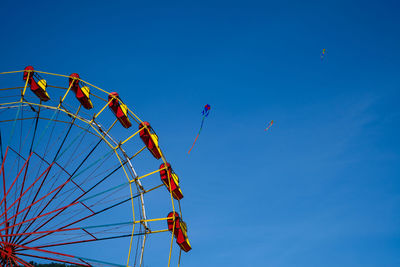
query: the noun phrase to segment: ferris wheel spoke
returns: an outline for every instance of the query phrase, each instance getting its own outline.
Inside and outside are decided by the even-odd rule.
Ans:
[[[120,235],[105,237],[99,238],[95,237],[90,239],[86,239],[75,241],[66,242],[50,244],[44,245],[36,246],[36,248],[45,248],[62,246],[69,245],[73,245],[82,243],[95,242],[110,240],[115,239],[128,238],[132,236],[144,236],[150,233],[151,232],[143,232],[139,233],[136,233],[132,235],[131,233],[129,234]]]
[[[36,113],[35,125],[33,133],[31,142],[29,152],[32,152],[33,144],[34,146],[34,141],[36,136],[38,125],[39,120],[40,116],[41,109],[39,105],[38,111],[34,112]]]
[[[3,178],[3,183],[4,201],[4,208],[5,220],[7,220],[7,214],[6,209],[7,211],[6,193],[6,182],[4,172],[4,167],[5,159],[7,158],[8,148],[8,146],[5,152],[4,159],[2,156],[2,162],[0,172]],[[2,241],[4,241],[3,238],[4,237],[1,237]],[[5,232],[8,233],[8,230]],[[2,232],[0,229],[0,233]],[[2,217],[1,215],[0,218]],[[7,241],[7,238],[6,239]]]
[[[20,120],[20,136],[24,136],[22,134],[23,126],[23,122],[24,121]],[[19,154],[21,154],[21,148],[22,142],[22,138],[19,138]],[[23,118],[23,113],[24,109],[22,107],[21,111],[20,118]],[[18,169],[20,165],[20,158],[18,158],[18,162],[17,167]],[[25,139],[26,141],[26,136]]]
[[[18,203],[17,208],[15,213],[18,214],[19,208],[20,208],[21,200],[22,196],[31,188],[42,175],[40,176],[39,177],[22,195],[22,193],[24,189],[26,178],[28,172],[29,164],[30,161],[28,159],[26,166],[24,176],[22,183],[20,192],[20,196],[18,199]],[[31,157],[31,153],[33,144],[34,137],[33,137],[30,148],[30,155]],[[39,115],[37,114],[35,130],[34,132],[36,133],[38,118]],[[15,224],[18,216],[15,216],[13,224]],[[51,166],[50,169],[48,169],[46,176],[47,177],[49,170],[50,172]],[[14,232],[14,228],[12,228],[11,231],[12,234]],[[21,120],[21,130],[23,125]],[[22,151],[19,151],[18,155],[20,155],[21,152]],[[22,115],[23,113],[23,108],[21,114]],[[20,149],[21,150],[21,146],[20,144]],[[20,157],[17,158],[20,159]]]
[[[58,159],[62,157],[63,154],[71,148],[71,147],[79,138],[80,137],[84,134],[86,134],[90,127],[89,125],[87,128],[80,132],[66,148],[62,151],[60,155],[58,155],[59,153],[59,151],[57,152],[57,157],[55,157],[53,161],[57,161]]]
[[[13,119],[13,124],[11,130],[11,132],[8,143],[7,142],[7,146],[9,146],[14,135],[15,127],[17,119],[19,116],[20,110],[22,105],[21,102],[18,106],[17,113],[14,120]]]
[[[75,179],[76,178],[82,174],[89,169],[94,167],[94,166],[98,165],[101,160],[106,161],[108,156],[109,157],[110,157],[114,151],[112,150],[109,151],[109,152],[105,154],[101,157],[91,163],[85,168],[79,172],[74,175],[71,176],[71,179]],[[96,169],[93,170],[96,171]],[[89,176],[90,178],[90,175]]]
[[[16,222],[18,217],[20,205],[22,197],[28,192],[30,192],[30,190],[42,177],[45,174],[44,179],[46,179],[53,165],[50,165],[31,185],[22,193],[24,186],[22,186],[20,195],[18,198],[18,204],[15,218],[14,219],[14,225]],[[29,160],[27,165],[26,163],[26,167],[24,176],[23,185],[25,185],[25,181],[28,167],[29,167]],[[23,209],[24,212],[27,209]],[[14,230],[15,229],[12,229],[12,233]],[[30,209],[29,207],[28,211]],[[22,211],[21,212],[22,214]]]
[[[162,184],[147,190],[142,193],[139,193],[131,197],[129,197],[121,201],[102,209],[101,210],[94,213],[78,220],[70,223],[67,225],[60,228],[58,229],[62,229],[65,228],[82,221],[94,216],[100,214],[123,204],[133,199],[140,197],[142,194],[150,192],[164,185]],[[84,200],[90,199],[90,197],[86,199]]]
[[[6,193],[5,190],[5,186],[4,187],[4,196],[0,203],[0,206],[3,202],[6,203],[7,199],[7,197],[9,194],[14,185],[18,179],[20,175],[24,169],[32,154],[31,154],[25,162],[18,174],[11,185],[10,186]],[[3,213],[0,216],[0,218],[6,215],[8,211],[12,206],[12,205],[7,209],[5,204],[5,209]],[[1,170],[0,173],[3,173]],[[4,180],[4,186],[5,184],[5,182]],[[5,158],[4,159],[5,161]],[[3,168],[2,169],[3,171]]]
[[[132,199],[139,197],[143,194],[142,193],[138,193],[132,197],[130,197],[124,200],[114,204],[94,213],[87,216],[79,219],[66,225],[61,227],[54,231],[46,234],[42,236],[36,238],[25,243],[23,244],[28,244],[38,240],[51,234],[54,232],[61,230],[67,227],[69,227],[79,222],[81,222],[87,219],[99,214],[116,207],[125,203],[131,200]],[[159,185],[155,187],[145,192],[149,192],[153,190],[162,186],[163,185]],[[114,238],[128,237],[132,236],[131,235],[132,234],[121,236]],[[102,239],[98,239],[101,240],[112,239],[110,238],[106,238]],[[93,241],[95,240],[89,240],[85,242]],[[50,219],[52,219],[56,216],[54,216]],[[73,243],[69,243],[67,244],[71,244]]]
[[[55,140],[53,145],[51,146],[50,147],[50,142],[53,140],[54,130],[56,126],[56,123],[51,124],[53,125],[51,129],[49,137],[47,139],[47,143],[45,149],[43,153],[43,155],[44,159],[49,151],[49,147],[52,148],[52,147],[55,146],[56,141],[57,143],[57,138],[54,138]],[[59,112],[57,112],[56,118],[53,120],[57,120],[59,115]],[[51,120],[50,121],[51,123]]]
[[[51,221],[58,216],[69,207],[77,204],[81,202],[77,201],[78,199],[77,199],[71,203],[71,204],[61,208],[55,210],[50,213],[56,212],[58,212],[57,213],[47,220],[34,230],[34,232],[38,231],[39,230]],[[25,244],[29,244],[30,243],[46,236],[50,234],[51,233],[49,233],[45,235],[34,239],[30,241],[25,243]],[[66,226],[58,229],[62,229],[71,225],[73,224],[70,224]],[[28,238],[24,238],[21,242],[25,241]],[[43,215],[38,216],[41,217],[43,217]]]
[[[54,261],[67,263],[70,264],[74,264],[80,266],[93,266],[86,261],[92,261],[98,263],[104,264],[108,266],[123,266],[121,265],[115,264],[96,260],[83,258],[84,257],[75,256],[68,254],[61,253],[45,249],[44,248],[82,243],[97,241],[108,240],[118,238],[124,238],[132,236],[130,235],[124,235],[107,238],[86,240],[74,242],[70,242],[40,246],[30,246],[15,244],[16,250],[15,254],[19,255],[39,258],[44,259],[49,259]],[[35,251],[40,252],[46,254],[46,256],[35,255],[31,254],[27,254],[21,251]],[[80,260],[80,262],[72,261],[74,259]],[[58,258],[60,257],[65,257],[65,259]],[[143,233],[135,235],[143,235]]]
[[[10,208],[13,207],[17,201],[19,205],[20,203],[22,198],[36,183],[45,173],[47,176],[52,166],[51,164],[40,176],[36,178],[36,180],[32,183],[30,187],[25,190],[25,192],[21,193],[17,200],[12,203],[12,205],[8,207],[8,208],[5,212],[9,211]],[[11,218],[14,218],[14,225],[16,220],[16,219],[18,215],[27,209],[28,208],[26,208],[19,212],[18,208],[17,211],[15,215]],[[0,215],[0,219],[4,214],[4,213]],[[28,166],[28,164],[25,165]],[[28,206],[31,207],[31,206],[32,205]],[[0,225],[2,224],[1,222]],[[28,160],[27,162],[29,162]]]
[[[30,155],[28,159],[24,164],[17,176],[14,180],[7,192],[4,192],[4,196],[0,204],[4,201],[5,205],[5,209],[1,216],[0,217],[0,218],[4,216],[5,216],[5,220],[8,221],[7,214],[9,210],[12,206],[12,205],[7,209],[6,205],[7,197],[8,195],[18,178],[25,166],[27,162],[28,162],[31,155]],[[8,229],[6,232],[7,235],[8,231]],[[8,238],[9,237],[5,238],[8,239]]]
[[[71,177],[71,174],[61,165],[58,162],[54,161],[52,162],[62,170],[57,173],[58,174],[53,175],[52,179],[53,183],[50,188],[54,188],[54,187],[58,181],[62,172],[63,172],[68,175],[68,179],[72,178]],[[35,152],[34,152],[36,156],[37,156],[44,162],[48,165],[52,164],[48,162],[45,159]],[[57,192],[57,196],[59,193],[60,192]],[[41,211],[42,212],[47,206]],[[44,182],[43,180],[42,183]],[[40,187],[39,190],[40,192]],[[64,151],[65,153],[65,150]]]
[[[54,124],[52,125],[56,125],[53,123],[54,119],[55,116],[59,114],[60,110],[56,109],[47,124],[42,131],[40,136],[39,137],[38,142],[35,142],[37,143],[33,145],[33,149],[36,150],[37,147],[40,143],[41,145],[41,140],[42,140],[49,127],[51,124],[52,123]]]
[[[38,203],[38,208],[37,206],[36,210],[39,210],[45,202],[43,201],[35,202],[36,199],[42,188],[45,181],[46,181],[47,175],[46,175],[42,181],[29,207],[27,212],[25,214],[23,221],[25,221],[27,217],[29,212],[34,205]],[[35,216],[38,216],[42,214],[42,213],[48,206],[54,198],[51,198],[46,204],[44,208],[42,208],[40,212]],[[29,224],[28,224],[24,230],[24,232],[28,230],[30,227],[35,221],[33,221]],[[59,188],[57,188],[52,191],[53,192]],[[53,189],[53,186],[52,186],[50,190]],[[20,225],[19,228],[20,229],[22,225]],[[62,188],[62,185],[59,187]]]
[[[18,244],[13,244],[16,248],[17,249],[21,248],[22,249],[39,252],[50,256],[43,257],[45,256],[34,255],[30,255],[28,256],[35,257],[45,259],[53,260],[58,262],[62,262],[70,264],[73,264],[81,266],[91,266],[87,264],[83,264],[82,262],[76,262],[72,261],[72,259],[79,259],[78,257],[68,254],[56,252],[54,251],[46,250],[35,247],[30,247]],[[29,255],[24,253],[18,252],[15,253],[17,254],[27,256]],[[71,259],[71,260],[64,260],[60,258],[62,257],[66,258]]]
[[[63,138],[63,141],[58,146],[56,149],[58,141],[62,138],[61,137],[64,133],[64,131],[59,133],[58,138],[54,138],[54,141],[50,147],[51,147],[51,150],[57,150],[56,154],[54,157],[53,161],[56,161],[56,159],[62,148],[72,128],[73,125],[74,127],[74,124],[76,117],[73,117],[71,121],[65,122],[69,124],[70,125],[66,127],[67,130]],[[44,157],[46,156],[47,150],[47,146],[46,149],[46,153],[42,156]],[[51,139],[52,139],[50,135],[49,141]]]
[[[4,210],[5,220],[7,220],[7,206],[6,189],[6,178],[4,174],[4,160],[5,160],[7,156],[8,149],[7,147],[6,152],[4,158],[1,165],[0,173],[2,174],[3,178],[3,183],[4,201]],[[1,240],[4,242],[3,236],[1,236]],[[2,232],[0,229],[0,236]],[[8,229],[6,232],[7,235],[8,231]],[[2,217],[1,215],[0,218]],[[7,242],[7,237],[6,240]]]
[[[99,214],[116,207],[125,203],[135,198],[140,196],[142,194],[138,194],[136,195],[128,198],[124,200],[112,205],[105,208],[99,211],[86,216],[75,221],[71,222],[66,225],[59,228],[56,230],[60,230],[71,226],[75,224],[83,221],[94,216]],[[48,233],[44,235],[36,238],[25,243],[23,244],[28,244],[52,234],[53,233]],[[60,214],[58,212],[57,214],[53,216],[50,220],[51,220],[58,215]],[[34,232],[35,232],[42,227],[42,226],[34,230]],[[21,241],[21,242],[26,240],[28,238],[26,238]]]
[[[28,267],[35,267],[33,266],[15,255],[6,251],[2,249],[0,249],[1,253],[7,255],[7,263],[9,264],[4,266],[18,266],[17,262],[23,264],[23,266]]]
[[[3,181],[4,199],[3,197],[4,203],[4,211],[0,216],[0,218],[5,217],[5,222],[7,227],[8,223],[9,225],[8,220],[12,218],[8,218],[9,211],[11,207],[15,204],[15,202],[10,206],[7,207],[7,196],[10,190],[6,193],[6,182],[4,166],[5,160],[7,156],[9,149],[9,147],[7,147],[6,152],[2,166],[1,173],[3,177]],[[14,182],[17,181],[19,176],[24,168],[22,168],[20,172],[17,176]],[[9,230],[10,229],[5,229],[5,233],[8,234]],[[6,237],[6,241],[8,241],[8,239],[10,238]],[[11,187],[15,184],[13,183]],[[0,230],[1,233],[3,231],[1,230]]]
[[[81,162],[71,175],[71,179],[73,179],[75,175],[79,170],[82,166],[88,159],[92,154],[95,150],[100,144],[103,140],[104,139],[100,139],[97,143],[90,151],[86,156]]]
[[[63,193],[64,195],[69,192],[70,194],[67,196],[66,196],[64,200],[59,202],[59,204],[63,203],[69,199],[77,189],[81,189],[79,190],[82,191],[82,194],[72,202],[76,202],[77,201],[89,192],[89,191],[90,190],[86,191],[79,186],[74,180],[74,178],[75,178],[81,174],[84,171],[93,166],[88,166],[87,168],[74,176],[72,176],[73,174],[68,175],[71,177],[70,180],[74,185],[76,185],[77,186],[72,189],[68,190]],[[84,203],[82,203],[88,210],[92,210],[91,209],[87,207]],[[58,194],[59,192],[54,196],[58,195],[59,198],[62,194]],[[102,159],[102,157],[98,160],[94,162],[96,162],[100,160]],[[63,212],[62,210],[60,213]],[[92,163],[91,165],[93,165]],[[59,215],[58,213],[57,215]],[[71,191],[73,192],[70,192]]]
[[[32,232],[28,235],[27,235],[23,233],[27,233],[28,227],[25,228],[24,231],[20,232],[20,227],[21,229],[22,224],[21,224],[16,232],[20,234],[15,234],[13,238],[13,242],[22,242],[31,237],[31,235],[38,234],[48,234],[56,232],[72,231],[80,228],[61,229],[51,230],[40,231]],[[41,219],[46,219],[46,216],[43,216]],[[22,241],[21,239],[25,236],[28,238],[24,238]],[[30,223],[35,223],[35,220],[34,220]],[[41,222],[42,224],[43,220],[41,220],[40,224]]]
[[[106,175],[95,184],[91,187],[83,194],[76,199],[74,200],[76,201],[80,199],[85,195],[86,195],[96,188],[98,186],[108,179],[110,177],[116,172],[123,167],[122,166],[121,164],[118,164],[118,166]],[[106,191],[98,193],[93,196],[88,197],[80,201],[84,201],[102,194],[108,191],[106,189]],[[126,183],[126,185],[129,185],[129,183]],[[126,164],[126,162],[122,163],[125,164]],[[130,200],[131,198],[127,199]],[[72,175],[69,176],[72,177]],[[115,187],[116,188],[119,186]]]
[[[5,227],[5,228],[0,229],[0,231],[4,230],[11,229],[19,225],[24,224],[28,222],[34,221],[39,218],[43,217],[64,209],[64,210],[79,203],[80,202],[76,202],[65,206],[61,208],[51,211],[36,217],[18,223],[10,226],[11,225]],[[9,223],[6,221],[0,224],[0,225]],[[8,220],[12,219],[15,215],[14,216],[8,219]]]
[[[28,235],[28,236],[33,235],[38,235],[50,233],[63,232],[74,231],[81,230],[81,228],[70,228],[68,229],[64,229],[50,230],[34,232],[21,232],[12,234],[4,235],[4,237],[25,236]],[[19,243],[16,241],[12,241],[9,243]]]
[[[63,185],[65,185],[67,182],[72,180],[74,175],[82,166],[85,162],[90,156],[98,146],[101,143],[102,139],[101,140],[97,142],[97,143],[88,154],[85,158],[75,170]],[[66,209],[59,209],[59,212],[55,214],[55,215],[40,226],[33,231],[37,231],[40,229],[45,225],[52,220]],[[60,186],[56,194],[55,194],[41,211],[39,214],[41,214],[54,199],[61,191],[64,187],[65,186]],[[79,203],[75,201],[77,201],[84,195],[87,193],[84,193],[71,203]],[[28,229],[30,226],[29,224]]]
[[[0,150],[1,162],[5,161],[4,160],[3,155],[3,149],[2,136],[1,129],[0,132]]]
[[[79,266],[89,267],[93,265],[91,265],[87,263],[71,262],[73,261],[63,260],[61,259],[48,257],[35,255],[23,253],[17,253],[15,254],[20,255],[22,256],[34,258],[48,260],[63,263],[68,264],[72,264],[78,266]]]
[[[59,212],[58,213],[49,219],[34,230],[34,232],[37,232],[39,230],[49,222],[62,211],[66,209],[79,203],[80,202],[75,202],[60,208],[54,210],[27,220],[18,224],[23,224],[29,222],[31,222],[29,226],[30,226],[39,218],[41,218],[54,213],[57,212]],[[22,242],[27,238],[25,238],[20,242]]]
[[[59,209],[54,210],[41,215],[27,220],[22,222],[17,223],[19,224],[15,224],[12,226],[7,226],[8,221],[18,214],[16,214],[12,217],[7,219],[7,220],[2,223],[0,223],[0,225],[5,224],[6,224],[6,227],[2,229],[0,229],[0,231],[6,230],[6,233],[9,233],[7,232],[9,228],[13,228],[16,226],[27,223],[27,222],[31,222],[33,223],[36,219],[49,215],[62,209],[65,209],[69,207],[78,204],[76,203],[71,203],[71,204]],[[46,195],[40,199],[36,202],[30,205],[29,207],[25,208],[26,209],[32,206],[46,197],[53,192],[50,192],[50,193]],[[21,214],[24,210],[20,212]]]
[[[35,195],[32,200],[30,205],[31,205],[34,203],[42,188],[48,176],[48,172],[42,181],[39,187],[36,191]],[[24,219],[23,217],[22,221],[25,221],[28,215],[31,210],[32,206],[30,206],[26,213],[25,214]],[[18,228],[17,232],[19,232],[22,226],[21,224]],[[27,226],[24,230],[25,233],[28,230],[29,226]],[[38,154],[34,153],[40,158],[41,158]],[[48,164],[49,166],[52,164]],[[58,165],[57,163],[54,164]],[[31,197],[27,198],[30,199],[30,198]]]
[[[71,122],[71,125],[69,127],[67,132],[64,137],[62,142],[57,151],[54,157],[53,161],[57,161],[56,160],[67,138],[68,137],[73,125],[74,125],[74,124],[76,117],[74,117]],[[79,110],[78,111],[79,113]]]
[[[110,192],[117,192],[117,191],[129,186],[130,183],[129,182],[125,182],[123,183],[118,185],[95,194],[91,196],[89,196],[83,199],[81,199],[81,202],[89,200]]]

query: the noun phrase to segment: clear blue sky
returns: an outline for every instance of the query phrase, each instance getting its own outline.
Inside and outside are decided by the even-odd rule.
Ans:
[[[200,1],[196,4],[176,2],[145,4],[141,1],[98,1],[94,2],[68,1],[2,1],[0,8],[0,71],[19,70],[30,64],[41,70],[64,74],[77,72],[86,80],[111,91],[118,91],[128,105],[134,108],[141,117],[151,122],[159,135],[162,146],[180,177],[185,197],[182,202],[193,250],[182,259],[183,266],[363,266],[400,266],[400,75],[400,5],[398,1]],[[202,108],[208,102],[212,109],[197,143],[191,154],[187,154],[200,126]],[[275,122],[268,133],[263,131],[270,119]],[[319,55],[324,47],[327,52],[322,62]]]

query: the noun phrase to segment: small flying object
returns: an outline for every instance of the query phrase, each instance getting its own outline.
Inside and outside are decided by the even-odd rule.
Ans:
[[[322,51],[321,58],[321,62],[323,60],[325,53],[325,47]]]
[[[268,124],[265,130],[266,132],[273,124],[273,120],[271,120]]]

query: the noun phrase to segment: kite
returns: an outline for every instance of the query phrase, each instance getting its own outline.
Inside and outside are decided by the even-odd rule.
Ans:
[[[271,120],[267,126],[265,130],[266,132],[273,124],[273,120]]]
[[[189,155],[196,142],[201,132],[205,118],[208,117],[211,107],[209,104],[206,104],[202,112],[203,117],[202,120],[200,129],[196,137],[192,146],[188,152]]]
[[[325,53],[325,47],[322,51],[321,58],[321,62],[323,60]]]

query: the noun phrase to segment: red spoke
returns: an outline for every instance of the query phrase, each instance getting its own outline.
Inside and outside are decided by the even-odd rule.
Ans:
[[[47,245],[38,246],[35,248],[42,248],[58,246],[75,244],[91,242],[96,241],[101,241],[113,239],[124,238],[131,237],[132,235],[132,234],[125,234],[127,235],[114,236],[101,238],[89,239],[84,240],[67,242],[55,244],[51,244]],[[135,235],[134,233],[133,236],[145,235],[148,233],[136,233]]]
[[[26,233],[26,232],[4,235],[2,235],[6,237],[19,236],[28,235],[43,234],[59,232],[71,231],[80,230],[82,229],[78,227],[78,228],[59,229],[55,230],[42,231],[36,232],[32,232]]]
[[[14,180],[7,192],[4,192],[4,196],[0,203],[0,206],[4,200],[5,202],[6,200],[6,198],[10,192],[14,185],[18,179],[20,175],[25,167],[25,166],[29,160],[32,154],[32,152],[30,155],[23,165],[21,169]],[[0,173],[2,173],[3,168],[3,166],[1,171],[0,169]]]
[[[65,209],[56,209],[61,211],[59,211],[59,212],[42,224],[34,230],[34,232],[38,231],[40,229],[56,217],[62,212],[73,203],[76,204],[80,202],[76,202],[78,199],[82,197],[83,196],[79,196],[75,201],[71,202],[71,204],[65,207]],[[67,182],[71,181],[71,178],[69,178],[60,188],[56,194],[55,194],[41,211],[39,214],[41,214],[46,208],[53,200],[62,189]],[[31,243],[31,242],[36,240],[36,239],[44,237],[48,235],[47,233],[46,235],[42,236],[30,241],[25,243],[26,244]],[[21,243],[25,241],[25,240],[30,236],[26,237],[20,241]],[[33,222],[24,230],[26,231],[33,223]],[[56,187],[55,191],[57,189]]]
[[[54,195],[47,203],[44,208],[43,207],[37,216],[41,215],[42,213],[55,198],[60,192],[68,182],[72,181],[70,176],[63,184],[52,191],[53,192],[57,190],[58,190]],[[28,230],[32,225],[35,221],[32,221],[24,230],[24,232]],[[48,220],[46,223],[41,225],[40,227],[35,229],[34,231],[37,231],[48,222]],[[20,242],[22,242],[27,238],[25,238]],[[50,221],[52,219],[51,217]]]
[[[70,226],[84,220],[89,218],[93,216],[103,212],[117,205],[119,205],[125,202],[125,201],[124,201],[114,205],[113,205],[100,211],[87,216],[77,220],[71,223],[59,228],[60,229],[62,229]],[[74,202],[77,201],[92,190],[94,188],[102,182],[109,177],[119,169],[123,165],[120,165],[110,173],[107,175],[96,184],[93,186],[87,191],[75,199]],[[41,237],[39,237],[25,243],[23,244],[28,244],[30,243],[46,236],[50,234],[48,234]],[[61,211],[50,219],[51,220],[62,212],[63,211]],[[39,226],[41,227],[35,229],[35,231],[39,230],[43,225]],[[21,242],[25,241],[27,238],[26,236]],[[126,200],[126,201],[132,199],[130,198]],[[134,198],[138,196],[139,196],[139,194],[134,197]],[[126,163],[125,161],[124,165]],[[57,191],[57,193],[56,196],[58,193]]]
[[[89,267],[92,265],[88,264],[85,264],[73,262],[68,261],[54,258],[47,257],[35,255],[31,255],[23,253],[16,253],[19,255],[28,257],[32,257],[37,258],[44,259],[52,261],[60,262],[64,263],[77,265],[80,266]]]
[[[116,204],[115,204],[103,209],[103,210],[97,212],[89,215],[80,219],[79,219],[64,226],[57,229],[62,229],[70,226],[77,223],[92,217],[110,209],[123,203],[133,198],[129,198],[127,199]],[[25,243],[23,244],[25,245],[44,237],[51,234],[46,234],[46,235],[39,237]],[[133,197],[134,198],[135,198],[141,195],[139,194],[138,194]],[[77,200],[83,196],[83,195],[75,199]],[[27,239],[27,237],[24,237],[26,238],[21,241],[23,241]],[[55,216],[58,215],[57,213]],[[88,192],[91,190],[87,191]],[[90,241],[92,241],[91,239]]]
[[[12,261],[10,259],[11,258],[15,259],[13,261],[16,261],[23,264],[25,266],[29,267],[33,267],[32,265],[24,261],[18,257],[0,248],[1,252],[2,253],[7,255],[7,260],[8,262]],[[8,265],[12,266],[11,263]]]
[[[20,206],[22,196],[29,190],[29,188],[22,194],[25,185],[26,177],[28,170],[29,164],[29,160],[26,160],[27,164],[26,166],[24,175],[23,180],[21,187],[20,196],[18,199],[18,203],[17,207],[16,212],[17,215],[15,216],[13,224],[15,224],[18,216],[17,217]],[[14,227],[12,230],[11,228],[11,233],[15,232],[14,231]],[[19,156],[20,156],[20,154],[16,152]],[[13,206],[15,202],[11,205]]]
[[[42,188],[42,187],[48,176],[49,173],[49,171],[43,179],[34,197],[31,202],[32,205],[34,203]],[[30,206],[28,210],[25,214],[24,219],[23,217],[22,221],[25,221],[28,215],[31,210],[31,208]],[[18,233],[20,230],[22,226],[21,224],[16,231]],[[12,240],[14,242],[18,241],[19,238],[17,238],[17,241],[14,237]],[[22,232],[26,232],[27,231],[29,227],[28,227]]]
[[[28,220],[21,222],[17,224],[15,224],[11,226],[5,227],[7,228],[0,229],[0,231],[8,229],[13,228],[21,224],[27,223],[27,222],[38,219],[38,218],[46,216],[50,214],[67,208],[74,205],[78,204],[80,202],[75,202],[63,207],[49,212]]]
[[[4,164],[7,156],[8,150],[8,146],[6,149],[5,155],[3,159],[2,164],[0,171],[1,175],[2,173],[3,179],[3,184],[4,198],[6,198],[6,185],[4,171]],[[7,209],[7,205],[5,200],[4,202],[4,206],[5,210]],[[7,220],[7,212],[5,215],[5,219]],[[4,237],[1,237],[2,241],[4,241],[3,238]],[[6,234],[8,234],[8,231],[6,231]],[[1,234],[1,230],[0,232]],[[7,238],[6,239],[7,241]]]
[[[46,250],[35,247],[28,247],[23,245],[17,244],[13,244],[14,246],[22,248],[29,250],[37,251],[40,252],[54,255],[63,256],[69,258],[78,258],[72,255],[62,253],[53,251]],[[83,266],[89,266],[87,265],[80,265]],[[23,254],[19,253],[17,253],[21,255]],[[72,264],[77,264],[75,263],[74,263]]]
[[[51,164],[44,172],[40,175],[24,193],[21,192],[21,194],[18,199],[14,201],[12,205],[8,207],[8,208],[4,213],[0,215],[0,219],[12,206],[14,206],[17,201],[18,201],[18,204],[20,204],[20,201],[23,196],[32,188],[35,184],[47,171],[47,174],[50,170],[52,166]],[[23,211],[27,209],[26,207],[25,209],[18,213],[18,209],[17,208],[17,213],[11,218],[15,218],[14,223],[15,225],[16,218],[18,215],[19,214],[23,212]],[[3,224],[2,222],[0,225]]]
[[[98,241],[98,239],[87,239],[83,240],[75,241],[65,242],[61,243],[53,244],[38,246],[35,248],[43,248],[59,246],[68,245],[84,243],[96,241]]]
[[[65,228],[79,222],[91,217],[96,214],[92,214],[90,215],[89,215],[74,222],[68,224],[64,226],[57,229],[58,230]],[[35,241],[46,236],[50,234],[50,233],[43,236],[39,237],[38,237],[23,244],[25,245]],[[23,240],[24,241],[26,238]]]
[[[68,181],[68,179],[65,183],[56,188],[52,191],[47,194],[34,203],[27,207],[23,210],[18,213],[20,213],[24,212],[24,211],[30,207],[31,207],[39,202],[48,196],[61,187],[65,185]],[[1,225],[7,222],[11,219],[18,215],[17,213],[16,215],[15,215],[2,223],[0,223],[0,225]],[[1,215],[0,217],[1,219]],[[38,215],[37,217],[39,217]],[[1,232],[1,228],[0,230]]]

